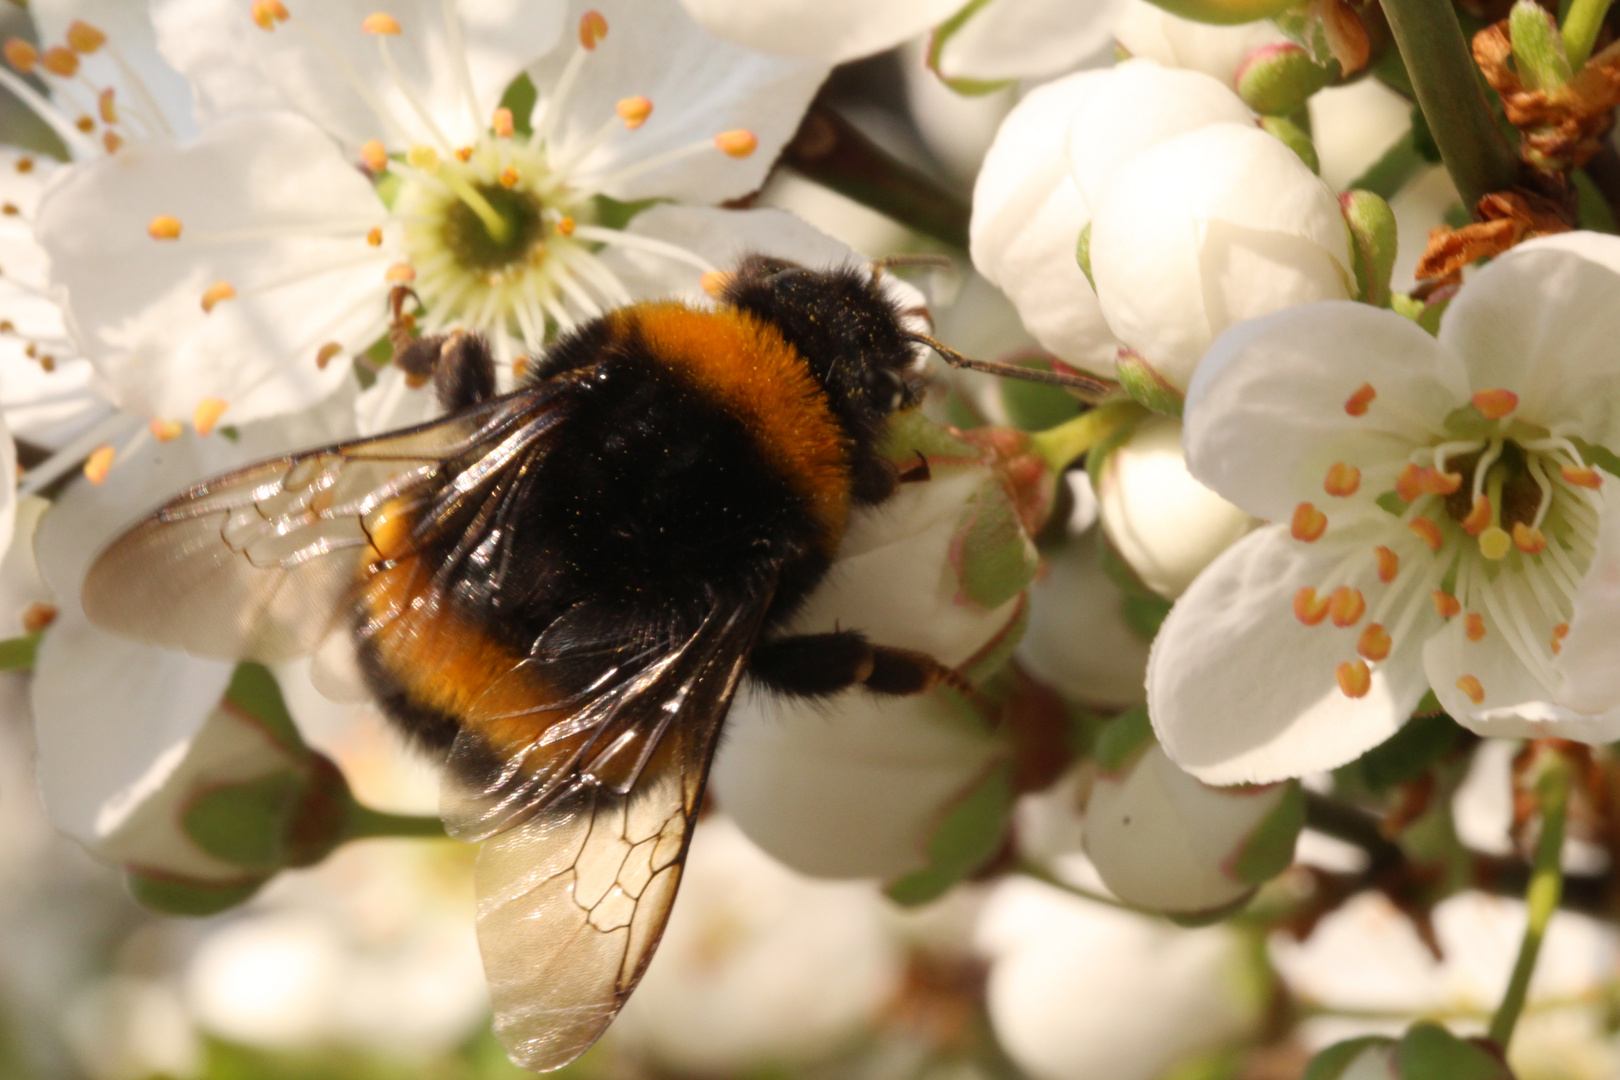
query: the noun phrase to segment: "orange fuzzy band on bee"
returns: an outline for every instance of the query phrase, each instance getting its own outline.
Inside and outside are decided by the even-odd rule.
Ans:
[[[428,599],[433,574],[413,555],[403,555],[411,529],[411,517],[384,508],[371,527],[372,542],[361,565],[360,603],[371,629],[365,641],[400,690],[413,702],[474,729],[499,756],[532,746],[541,732],[569,713],[568,706],[548,710],[547,704],[562,696],[540,682],[522,663],[524,658],[471,623]],[[531,753],[524,761],[527,768],[543,768],[548,762]],[[574,743],[563,739],[554,746],[556,756],[568,753]]]
[[[717,402],[746,425],[764,455],[795,494],[809,502],[812,516],[822,527],[829,555],[844,532],[849,512],[850,484],[847,437],[829,407],[826,394],[802,357],[775,327],[748,313],[727,307],[707,312],[672,302],[640,304],[611,313],[607,318],[615,334],[638,332],[653,356]]]

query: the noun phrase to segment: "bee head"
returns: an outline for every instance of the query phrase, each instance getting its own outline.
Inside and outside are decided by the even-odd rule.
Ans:
[[[854,432],[865,432],[894,411],[914,405],[918,395],[912,376],[918,362],[914,342],[902,325],[900,309],[885,293],[878,277],[861,267],[845,266],[820,271],[768,255],[752,254],[743,258],[721,291],[721,300],[772,323],[804,358],[827,393],[834,410]]]

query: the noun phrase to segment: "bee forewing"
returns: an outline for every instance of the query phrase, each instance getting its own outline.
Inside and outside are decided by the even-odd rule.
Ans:
[[[203,482],[164,505],[113,542],[89,568],[83,592],[83,606],[90,620],[104,629],[201,656],[276,662],[311,652],[333,625],[355,580],[360,556],[381,507],[389,500],[417,489],[432,490],[443,483],[444,464],[475,451],[482,443],[507,435],[515,422],[540,402],[532,395],[507,397],[434,423],[374,438],[270,460]]]

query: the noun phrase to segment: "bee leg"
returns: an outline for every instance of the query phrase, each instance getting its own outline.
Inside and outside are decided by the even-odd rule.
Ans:
[[[899,483],[925,482],[931,479],[931,469],[927,457],[920,451],[915,451],[917,462],[899,470],[897,478]]]
[[[956,670],[921,652],[872,644],[858,631],[838,631],[827,633],[789,636],[759,643],[750,658],[749,676],[769,688],[790,696],[821,698],[855,686],[888,696],[906,696],[923,692],[936,685],[947,685],[977,699],[977,691]]]
[[[450,334],[441,347],[434,373],[435,391],[442,407],[449,413],[475,406],[493,397],[496,391],[494,361],[486,341],[481,335],[463,332]]]

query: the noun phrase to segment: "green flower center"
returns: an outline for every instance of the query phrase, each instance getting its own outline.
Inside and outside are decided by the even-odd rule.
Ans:
[[[511,189],[498,184],[474,184],[474,189],[498,218],[503,228],[496,228],[463,199],[446,205],[440,228],[440,239],[458,264],[467,269],[481,271],[496,271],[527,261],[544,233],[541,201],[532,191]]]

